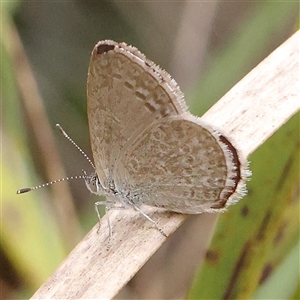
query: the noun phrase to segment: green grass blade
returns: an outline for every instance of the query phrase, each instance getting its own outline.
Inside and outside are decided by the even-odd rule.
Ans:
[[[243,199],[240,203],[221,216],[218,223],[203,266],[197,273],[193,285],[188,294],[188,299],[247,299],[251,298],[259,286],[264,283],[291,250],[299,241],[299,137],[299,114],[297,114],[251,156],[251,168],[254,176],[249,184],[249,195]]]

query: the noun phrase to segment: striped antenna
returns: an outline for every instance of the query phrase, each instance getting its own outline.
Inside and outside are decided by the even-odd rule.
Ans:
[[[85,179],[89,176],[81,175],[77,175],[79,176],[75,176],[67,177],[56,180],[46,183],[42,184],[38,186],[26,188],[24,188],[17,190],[17,194],[22,194],[30,191],[33,190],[39,189],[45,187],[59,182],[71,180],[76,179]]]
[[[95,171],[95,167],[92,161],[91,160],[83,150],[75,143],[63,129],[60,125],[61,124],[56,124],[56,127],[58,127],[66,139],[70,141],[79,151],[87,160],[93,168]]]
[[[76,179],[85,179],[89,177],[89,176],[86,175],[86,172],[82,172],[84,173],[84,175],[80,175],[62,178],[33,187],[24,188],[17,190],[17,194],[22,194],[27,192],[45,187],[59,182],[71,180]],[[83,150],[75,143],[63,129],[60,125],[61,124],[56,124],[56,127],[58,127],[66,139],[70,141],[79,151],[86,159],[93,168],[95,171],[95,167],[92,161],[91,160]]]

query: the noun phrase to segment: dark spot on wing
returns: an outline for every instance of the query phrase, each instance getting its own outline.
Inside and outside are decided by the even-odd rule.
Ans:
[[[97,49],[97,54],[102,54],[107,52],[111,50],[114,50],[115,46],[115,45],[102,44],[98,46]]]

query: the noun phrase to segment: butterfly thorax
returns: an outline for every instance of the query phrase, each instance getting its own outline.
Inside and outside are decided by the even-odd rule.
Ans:
[[[130,191],[127,192],[123,191],[123,192],[118,190],[115,184],[114,180],[111,180],[113,179],[107,181],[107,186],[103,186],[100,181],[98,176],[95,172],[90,175],[91,176],[86,176],[84,180],[87,187],[90,192],[99,196],[105,196],[108,203],[114,202],[118,202],[122,204],[124,206],[137,203],[139,199],[138,195],[133,195],[135,194],[130,193]]]

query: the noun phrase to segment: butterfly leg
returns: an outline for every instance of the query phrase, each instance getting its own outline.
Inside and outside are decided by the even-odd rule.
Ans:
[[[158,222],[156,222],[146,214],[136,205],[132,203],[131,203],[134,209],[137,211],[144,217],[152,223],[163,236],[168,237],[168,235],[161,229],[157,223]]]
[[[125,206],[114,206],[113,203],[105,201],[99,201],[94,204],[94,207],[97,214],[98,220],[98,224],[99,224],[98,228],[97,233],[99,233],[101,225],[101,218],[100,213],[98,207],[101,206],[105,206],[105,213],[107,217],[107,221],[109,230],[109,244],[111,244],[112,236],[112,227],[109,218],[108,212],[112,209],[125,209]]]

